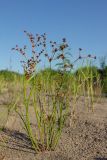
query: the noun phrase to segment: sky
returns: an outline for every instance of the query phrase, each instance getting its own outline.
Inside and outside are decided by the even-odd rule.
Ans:
[[[20,59],[21,61],[20,55],[11,51],[11,48],[15,47],[16,44],[20,45],[21,47],[28,42],[27,38],[23,32],[25,30],[34,34],[38,33],[42,34],[43,32],[47,33],[48,39],[60,42],[63,37],[67,39],[71,49],[71,53],[74,59],[78,54],[78,48],[83,48],[83,54],[92,54],[97,56],[96,64],[99,65],[99,58],[102,56],[107,56],[107,0],[0,0],[0,69],[11,69],[15,71],[22,71],[20,63]]]

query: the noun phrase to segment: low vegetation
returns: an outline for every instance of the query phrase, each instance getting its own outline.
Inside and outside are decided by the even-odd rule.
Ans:
[[[85,104],[88,110],[90,109],[94,112],[94,105],[95,97],[99,96],[103,93],[107,94],[107,84],[106,86],[107,78],[107,66],[104,67],[103,70],[98,68],[94,66],[92,62],[96,57],[92,55],[88,55],[82,58],[81,53],[73,63],[72,58],[69,52],[69,46],[65,38],[63,38],[60,44],[51,40],[48,45],[47,38],[46,34],[41,35],[37,34],[36,37],[26,31],[24,31],[30,41],[32,50],[31,51],[31,58],[26,54],[27,46],[21,48],[17,45],[12,50],[17,52],[21,54],[22,58],[21,63],[23,67],[24,71],[23,76],[17,73],[6,71],[0,71],[0,91],[1,93],[5,85],[8,85],[8,89],[11,84],[15,86],[12,91],[14,99],[12,99],[9,111],[14,109],[17,113],[21,119],[26,133],[30,140],[33,148],[36,152],[47,150],[54,150],[58,143],[61,136],[62,131],[66,121],[69,115],[71,117],[69,124],[72,125],[72,119],[75,114],[77,103],[83,96]],[[74,69],[75,65],[79,60],[84,61],[84,65],[75,70]],[[30,110],[32,106],[35,119],[32,125],[31,119]],[[23,108],[20,109],[17,103],[17,98],[18,100],[23,96],[21,103],[23,104]],[[21,91],[17,90],[17,94],[13,94],[17,84],[19,89],[20,83],[22,84]],[[38,69],[45,60],[46,68],[40,70]],[[81,52],[82,48],[79,48],[80,53]]]

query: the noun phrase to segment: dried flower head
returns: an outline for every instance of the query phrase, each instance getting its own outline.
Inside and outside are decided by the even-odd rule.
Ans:
[[[57,59],[62,58],[60,59],[65,59],[65,58],[64,54],[59,54],[61,55],[57,56]]]
[[[62,40],[64,44],[66,42],[66,38],[64,38]]]
[[[88,57],[91,57],[91,54],[88,54]]]
[[[67,45],[69,44],[61,44],[63,45],[59,45],[61,46],[59,47],[61,51],[62,51],[69,46]]]
[[[79,48],[79,51],[82,51],[82,48]]]

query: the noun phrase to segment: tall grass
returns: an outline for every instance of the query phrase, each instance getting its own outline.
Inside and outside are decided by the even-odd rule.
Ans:
[[[71,72],[73,66],[70,60],[71,54],[65,51],[69,48],[66,40],[64,37],[60,45],[54,41],[50,41],[50,48],[51,46],[50,54],[48,54],[47,41],[46,34],[41,35],[37,34],[35,38],[32,34],[25,31],[25,33],[30,41],[32,49],[32,55],[29,59],[26,53],[26,46],[20,49],[18,45],[11,50],[17,51],[21,54],[24,59],[21,62],[24,68],[23,85],[23,102],[24,108],[20,110],[16,105],[15,109],[21,119],[23,123],[24,128],[27,134],[30,139],[32,146],[36,152],[47,150],[54,150],[57,145],[59,140],[61,136],[62,131],[69,112],[75,114],[75,108],[80,97],[84,96],[89,103],[90,100],[92,107],[93,111],[94,85],[94,79],[99,76],[93,74],[92,70],[90,68],[90,64],[87,65],[85,72],[81,69],[78,71],[77,75]],[[48,69],[44,69],[43,71],[38,72],[37,67],[44,59],[44,57],[49,65]],[[33,110],[33,125],[31,121],[32,118],[30,114],[31,107]],[[53,62],[56,66],[56,70],[52,69]],[[73,103],[72,108],[70,108],[71,104],[71,98],[73,99]],[[79,56],[75,62],[80,59],[82,59],[82,56]],[[86,58],[94,58],[89,56]]]

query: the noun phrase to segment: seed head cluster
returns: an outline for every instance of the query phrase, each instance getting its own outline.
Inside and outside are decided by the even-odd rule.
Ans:
[[[47,59],[50,64],[55,60],[58,60],[64,62],[66,60],[65,51],[69,46],[67,42],[66,38],[63,38],[61,43],[60,45],[55,41],[51,41],[49,42],[50,48],[49,52],[48,50],[49,46],[47,46],[47,37],[46,33],[42,34],[43,35],[37,34],[34,36],[33,34],[26,31],[24,31],[24,32],[28,38],[30,42],[31,46],[31,51],[32,55],[29,59],[27,53],[26,54],[27,47],[25,44],[23,48],[20,48],[17,44],[14,49],[13,47],[12,50],[16,51],[21,54],[24,58],[24,61],[21,61],[22,65],[24,69],[26,78],[28,79],[33,75],[35,71],[36,65],[40,63],[43,56]],[[91,58],[96,59],[96,56],[89,54],[86,56],[82,56],[81,54],[82,48],[79,48],[79,55],[77,59],[71,64],[72,63],[67,63],[67,62],[63,64],[64,71],[65,70],[69,68],[73,68],[73,64],[80,59],[87,58]]]
[[[14,46],[16,47],[11,49],[14,51],[16,51],[22,55],[24,59],[21,63],[24,69],[27,80],[28,79],[32,76],[35,71],[35,69],[36,65],[40,63],[41,61],[41,55],[43,58],[43,56],[47,59],[49,63],[53,63],[51,62],[57,59],[57,60],[61,59],[59,60],[63,60],[65,59],[64,50],[69,47],[67,43],[66,38],[63,38],[61,43],[59,46],[56,41],[51,41],[49,42],[50,46],[50,51],[47,51],[47,37],[46,33],[42,34],[43,35],[37,34],[34,36],[33,34],[26,31],[24,31],[24,32],[28,38],[30,42],[32,51],[31,49],[32,56],[29,59],[26,51],[27,50],[27,46],[25,44],[23,48],[20,48],[18,45]],[[65,68],[67,66],[66,64]]]

